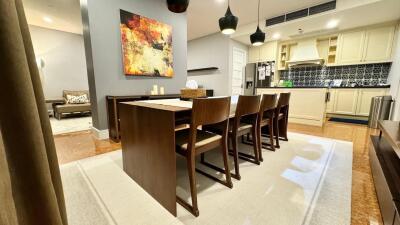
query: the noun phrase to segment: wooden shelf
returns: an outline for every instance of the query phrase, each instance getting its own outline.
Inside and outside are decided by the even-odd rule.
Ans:
[[[214,70],[218,70],[218,67],[204,67],[206,68],[202,68],[190,69],[186,71],[188,72],[192,72],[207,71]]]

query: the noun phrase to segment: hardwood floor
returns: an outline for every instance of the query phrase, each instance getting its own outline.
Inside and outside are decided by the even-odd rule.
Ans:
[[[318,127],[296,124],[289,124],[289,131],[294,132],[318,136],[336,139],[353,142],[353,166],[352,203],[351,225],[353,225],[382,224],[379,207],[377,201],[370,168],[368,152],[369,134],[376,134],[378,130],[369,129],[365,126],[340,123],[327,121],[322,128]],[[90,131],[83,131],[79,132],[58,135],[54,136],[59,162],[61,164],[93,156],[120,149],[120,144],[109,140],[97,140],[92,135]]]
[[[121,145],[112,141],[108,140],[97,140],[92,134],[90,130],[82,131],[70,133],[55,135],[54,137],[57,153],[59,163],[62,164],[97,155],[120,149],[121,149]]]

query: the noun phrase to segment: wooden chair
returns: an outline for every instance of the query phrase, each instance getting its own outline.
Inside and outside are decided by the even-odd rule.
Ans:
[[[229,152],[233,155],[235,168],[235,173],[230,175],[234,178],[240,180],[241,178],[239,170],[239,165],[238,158],[239,158],[255,163],[259,165],[260,164],[257,134],[257,118],[259,110],[260,104],[260,96],[246,96],[240,95],[238,101],[235,116],[230,120],[229,125],[229,138],[232,144],[232,150]],[[238,147],[238,138],[244,135],[251,133],[253,138],[253,142],[254,156],[247,154],[239,152]],[[218,171],[222,171],[223,170],[205,161],[204,153],[201,158],[201,163]],[[203,128],[216,133],[221,133],[221,128],[214,126],[208,126]],[[243,122],[244,119],[247,122]]]
[[[270,146],[272,151],[275,151],[274,138],[274,134],[273,130],[274,126],[274,117],[275,111],[277,104],[277,95],[275,94],[264,94],[262,97],[262,101],[261,103],[257,121],[257,132],[259,151],[260,161],[263,161],[262,154],[262,147],[264,147],[269,148],[266,146]],[[262,142],[261,137],[261,129],[266,126],[268,126],[269,130],[269,136],[270,142],[269,144],[265,143]]]
[[[276,141],[276,147],[280,149],[280,145],[279,142],[281,136],[283,138],[280,140],[288,141],[287,133],[288,121],[289,109],[290,93],[281,93],[279,97],[278,103],[276,109],[275,108],[274,125],[274,133]]]
[[[228,145],[227,141],[228,137],[228,127],[230,108],[230,97],[223,97],[225,98],[194,99],[190,124],[190,128],[185,130],[176,131],[176,149],[179,154],[186,157],[188,169],[192,202],[192,206],[184,200],[177,196],[177,202],[190,211],[193,215],[198,216],[199,214],[197,199],[197,193],[195,175],[195,170],[204,175],[223,184],[232,189],[232,184],[228,160]],[[222,181],[204,172],[195,169],[195,156],[214,149],[221,146],[221,152],[223,157],[224,169],[226,180]],[[222,134],[217,134],[198,129],[200,126],[209,125],[211,124],[219,124],[222,128]]]

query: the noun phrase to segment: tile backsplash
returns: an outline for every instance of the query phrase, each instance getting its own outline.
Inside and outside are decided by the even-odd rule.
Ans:
[[[280,80],[291,80],[294,86],[324,86],[325,82],[331,80],[339,79],[343,80],[342,82],[342,86],[350,86],[353,82],[358,86],[374,86],[380,84],[386,84],[391,65],[391,63],[379,63],[375,64],[366,64],[342,66],[334,66],[330,67],[322,66],[314,66],[297,68],[293,68],[288,70],[284,70],[280,72]]]

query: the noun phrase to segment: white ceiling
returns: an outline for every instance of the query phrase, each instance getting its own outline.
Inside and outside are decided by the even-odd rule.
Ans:
[[[80,4],[79,0],[23,0],[24,7],[27,19],[29,24],[67,32],[82,34],[83,32],[81,16],[80,9]],[[44,16],[52,19],[52,22],[50,23],[43,20]]]
[[[331,0],[261,0],[260,15],[260,26],[267,34],[267,41],[272,40],[273,33],[281,33],[281,39],[289,39],[294,35],[298,34],[299,27],[304,30],[303,36],[321,33],[332,32],[332,30],[325,29],[326,23],[331,19],[335,19],[339,20],[339,26],[336,28],[340,30],[400,19],[400,0],[337,0],[337,9],[333,11],[265,28],[265,19],[330,1]],[[29,24],[69,32],[82,34],[82,27],[79,0],[23,0],[27,18]],[[227,7],[227,0],[191,0],[187,13],[188,17],[188,39],[190,40],[214,33],[219,32],[218,19],[224,15]],[[257,24],[257,0],[231,0],[231,9],[234,15],[239,16],[239,25],[236,33],[230,37],[249,45],[249,35],[254,32]],[[54,22],[50,23],[43,20],[44,17],[50,17]]]
[[[220,17],[224,16],[227,8],[228,0],[191,0],[188,10],[188,39],[190,40],[213,33],[218,32],[219,28],[218,21]],[[315,5],[329,1],[331,0],[261,0],[260,5],[260,18],[269,18]],[[232,13],[239,18],[239,26],[245,25],[257,21],[257,10],[258,0],[231,0],[230,3]]]

